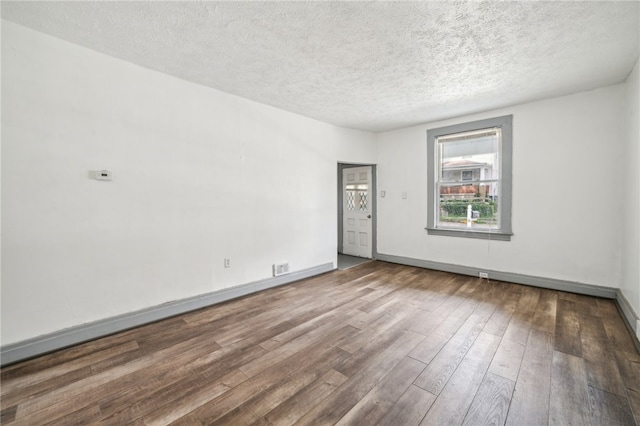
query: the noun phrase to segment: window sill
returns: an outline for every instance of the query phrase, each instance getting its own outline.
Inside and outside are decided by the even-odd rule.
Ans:
[[[425,228],[429,235],[447,236],[454,237],[461,237],[466,238],[481,239],[503,241],[510,241],[513,234],[512,233],[498,232],[472,231],[465,230],[443,229]]]

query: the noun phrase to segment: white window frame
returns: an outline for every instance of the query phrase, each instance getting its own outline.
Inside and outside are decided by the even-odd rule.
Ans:
[[[429,235],[433,235],[510,241],[512,234],[511,217],[512,183],[512,115],[491,118],[427,130],[428,190],[428,204],[427,225],[426,229]],[[500,218],[500,229],[460,229],[438,228],[436,223],[437,219],[438,194],[436,190],[438,169],[439,170],[437,146],[437,137],[497,127],[501,129],[502,137],[500,148],[500,195],[497,214]]]

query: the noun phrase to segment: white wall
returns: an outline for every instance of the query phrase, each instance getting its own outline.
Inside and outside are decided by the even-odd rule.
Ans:
[[[336,261],[337,162],[376,163],[375,135],[332,126],[151,71],[4,21],[2,35],[2,341],[4,345],[87,322],[270,277],[272,263],[289,260],[294,271]],[[89,170],[106,169],[113,171],[113,182],[99,182],[89,178]],[[231,257],[232,268],[223,269],[223,257]]]
[[[620,209],[623,192],[621,183],[622,171],[620,165],[624,131],[623,127],[624,85],[617,85],[596,90],[428,124],[379,134],[378,191],[386,190],[386,197],[378,199],[378,253],[466,266],[618,288],[621,278],[621,246],[622,230]],[[480,240],[427,235],[427,162],[426,135],[427,129],[513,113],[513,194],[512,219],[514,236],[510,242]],[[407,192],[407,199],[400,198],[403,191]]]
[[[625,166],[626,174],[624,180],[626,186],[623,198],[624,202],[623,259],[623,273],[621,285],[621,290],[634,309],[637,315],[640,315],[640,228],[639,224],[640,216],[640,103],[640,62],[637,61],[633,70],[626,82],[626,107],[627,131],[624,150]],[[640,326],[635,330],[640,339]]]

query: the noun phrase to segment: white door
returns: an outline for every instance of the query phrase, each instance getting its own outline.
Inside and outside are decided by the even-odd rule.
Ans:
[[[370,190],[371,188],[371,166],[363,166],[365,167],[343,168],[343,254],[368,258],[372,258],[372,248],[371,244],[372,230],[372,226],[371,199],[373,195]]]

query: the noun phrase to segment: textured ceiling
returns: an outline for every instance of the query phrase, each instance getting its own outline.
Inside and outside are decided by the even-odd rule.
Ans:
[[[387,130],[594,88],[623,81],[639,56],[640,2],[628,2],[252,2],[16,2],[2,1],[2,18],[69,41],[177,77],[337,125],[373,131]]]

